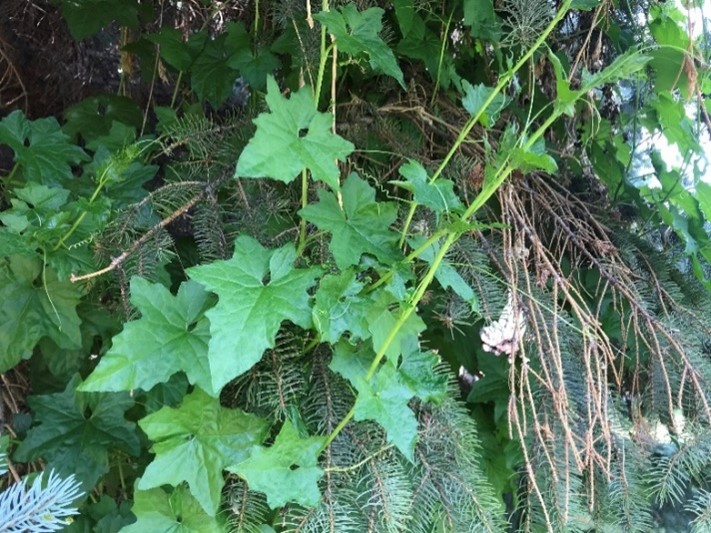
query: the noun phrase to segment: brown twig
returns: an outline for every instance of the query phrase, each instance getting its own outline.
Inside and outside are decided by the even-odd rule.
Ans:
[[[188,211],[203,199],[205,193],[201,192],[192,198],[167,217],[161,220],[158,224],[154,226],[139,239],[132,244],[128,249],[118,256],[112,259],[111,263],[105,268],[86,274],[78,276],[72,273],[69,280],[73,283],[94,278],[108,273],[114,270],[118,267],[159,231],[184,214]]]

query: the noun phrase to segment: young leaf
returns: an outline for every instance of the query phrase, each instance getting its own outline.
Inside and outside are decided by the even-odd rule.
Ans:
[[[400,255],[396,247],[398,234],[389,229],[397,217],[397,207],[395,203],[375,202],[375,190],[353,173],[347,178],[342,191],[342,209],[335,194],[322,190],[318,191],[319,203],[310,205],[298,212],[301,216],[322,230],[330,232],[332,236],[329,246],[338,267],[343,270],[349,266],[358,264],[363,253],[371,254],[384,263],[390,263],[398,260]]]
[[[248,459],[228,467],[227,470],[240,476],[246,480],[251,490],[260,491],[266,493],[268,505],[275,509],[289,502],[294,502],[304,506],[313,507],[319,503],[321,495],[318,486],[318,481],[323,475],[323,470],[317,466],[318,458],[326,437],[315,437],[300,438],[297,431],[288,419],[283,425],[273,445],[268,448],[255,445]]]
[[[353,270],[348,269],[340,274],[334,275],[329,274],[322,278],[317,292],[315,296],[315,303],[312,315],[313,321],[320,335],[323,342],[334,344],[338,341],[345,331],[350,331],[355,338],[366,339],[370,337],[364,317],[370,302],[364,297],[359,295],[365,284],[357,281]]]
[[[122,533],[168,532],[175,533],[222,533],[227,530],[224,515],[220,514],[214,516],[206,513],[185,485],[181,484],[173,489],[170,495],[160,488],[144,491],[138,490],[134,491],[134,503],[132,511],[137,517],[136,522],[121,529]],[[142,483],[139,479],[137,484]]]
[[[0,122],[0,144],[8,144],[15,153],[15,161],[21,168],[25,177],[46,185],[60,185],[73,176],[71,166],[90,159],[80,147],[71,143],[69,137],[62,132],[56,119],[52,117],[29,121],[25,117],[22,112],[18,110],[3,118]]]
[[[293,269],[293,263],[296,257],[294,247],[290,244],[276,250],[268,250],[251,237],[241,236],[236,240],[234,254],[231,259],[190,268],[187,272],[191,278],[199,282],[219,296],[219,304],[205,313],[210,321],[211,336],[208,353],[211,369],[213,390],[219,391],[224,384],[245,372],[259,360],[266,349],[274,346],[275,336],[282,322],[288,320],[304,328],[311,327],[311,309],[307,291],[314,283],[319,274],[319,269]]]
[[[355,148],[350,142],[331,132],[332,117],[328,114],[317,112],[315,102],[309,88],[304,87],[287,99],[281,95],[277,84],[273,77],[268,76],[266,102],[271,112],[260,114],[254,121],[257,126],[256,132],[243,151],[238,160],[235,177],[268,177],[289,183],[304,169],[310,170],[314,179],[323,181],[336,191],[339,187],[338,180],[340,172],[336,160],[344,160]]]
[[[134,277],[131,281],[131,301],[141,311],[142,317],[126,324],[122,332],[114,337],[112,346],[80,388],[84,391],[116,391],[140,388],[147,391],[158,383],[167,382],[172,375],[183,370],[191,384],[199,386],[214,397],[220,390],[213,390],[213,379],[210,362],[208,358],[209,322],[203,315],[206,307],[209,303],[209,295],[198,283],[189,281],[182,284],[175,297],[162,284],[152,284],[140,277]]]
[[[140,427],[154,443],[152,450],[156,456],[146,469],[137,486],[141,491],[169,484],[177,488],[183,480],[189,484],[192,494],[208,515],[215,516],[219,509],[221,491],[224,484],[223,469],[228,465],[241,461],[247,457],[252,447],[264,439],[269,428],[267,421],[237,409],[222,408],[218,399],[212,398],[197,387],[192,394],[186,396],[179,408],[164,407],[160,410],[139,420]]]
[[[64,478],[73,473],[87,490],[94,486],[101,475],[109,470],[108,449],[118,448],[132,455],[139,455],[140,445],[134,423],[124,420],[124,413],[133,406],[134,400],[126,394],[90,394],[76,391],[82,379],[76,374],[70,381],[63,392],[29,397],[29,403],[39,425],[30,430],[27,436],[15,451],[14,458],[19,461],[31,461],[41,457]]]
[[[414,461],[414,452],[417,434],[417,421],[415,415],[408,405],[411,398],[420,394],[425,399],[441,399],[446,391],[446,377],[436,374],[433,368],[435,357],[430,354],[409,355],[400,371],[391,360],[387,360],[377,371],[369,382],[364,379],[373,357],[362,351],[356,351],[349,343],[341,342],[336,346],[334,355],[329,368],[346,378],[358,392],[355,407],[355,421],[374,420],[386,430],[388,438],[410,461]]]
[[[5,259],[0,259],[0,372],[4,372],[16,365],[21,359],[30,355],[34,347],[41,338],[48,336],[62,349],[75,349],[81,347],[80,319],[75,310],[82,296],[78,287],[68,282],[59,282],[53,270],[47,268],[43,274],[41,261],[33,257],[12,256]]]
[[[476,313],[480,312],[480,305],[479,300],[475,292],[452,265],[445,259],[440,264],[435,273],[435,277],[440,285],[445,289],[450,288],[460,297],[469,304],[472,311]],[[430,264],[434,261],[435,256],[439,249],[439,243],[434,243],[420,254],[420,258]],[[407,240],[414,249],[420,247],[425,241],[424,236],[417,236]]]
[[[493,92],[493,88],[487,87],[481,83],[476,86],[472,86],[467,80],[462,80],[462,86],[465,92],[462,102],[463,107],[473,116],[477,115],[481,110],[484,104]],[[481,114],[479,121],[482,125],[488,127],[493,125],[498,119],[500,112],[509,104],[509,99],[500,93],[493,98],[493,100]]]
[[[373,70],[382,72],[396,79],[403,89],[406,89],[402,72],[391,49],[378,35],[382,28],[382,18],[384,10],[377,7],[371,7],[360,13],[352,2],[337,10],[322,11],[312,17],[327,26],[328,32],[334,36],[338,50],[356,57],[367,55]]]
[[[529,150],[517,147],[510,152],[513,163],[524,172],[530,172],[534,170],[541,169],[551,174],[556,172],[558,168],[555,159],[546,152],[544,139],[538,139]]]
[[[386,291],[380,291],[374,298],[366,318],[369,330],[372,335],[372,340],[375,350],[379,351],[389,337],[398,320],[401,309],[400,303],[393,295]],[[406,347],[416,341],[419,334],[427,328],[418,314],[412,313],[392,340],[385,353],[388,357],[396,359],[406,351]]]
[[[417,203],[424,205],[439,214],[455,211],[459,211],[462,207],[462,203],[454,191],[454,183],[449,180],[440,178],[433,183],[431,183],[424,167],[418,161],[410,160],[399,168],[399,173],[408,181],[391,181],[391,183],[401,187],[413,193],[414,199]]]

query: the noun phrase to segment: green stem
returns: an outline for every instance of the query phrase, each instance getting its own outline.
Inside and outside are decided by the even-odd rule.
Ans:
[[[412,297],[402,312],[375,356],[365,377],[366,381],[370,380],[377,370],[388,349],[421,300],[452,245],[457,241],[460,233],[449,230],[447,236],[434,258]],[[526,53],[501,79],[475,116],[469,119],[452,147],[431,179],[430,183],[437,179],[483,113],[512,77],[544,43],[546,39],[570,8],[572,0],[565,0],[559,11],[546,29]],[[502,164],[493,181],[486,185],[459,219],[465,223],[491,198],[515,168],[507,158]],[[544,122],[521,146],[524,151],[531,148],[547,129],[561,114],[560,110],[555,110]],[[353,417],[355,413],[355,404],[327,438],[323,446],[323,450],[331,443]],[[413,201],[412,212],[417,205]],[[406,227],[403,233],[407,233]],[[520,138],[524,136],[524,131]]]
[[[301,174],[301,205],[302,209],[306,208],[308,204],[308,178],[307,171],[304,167]],[[306,220],[302,216],[300,221],[299,242],[297,254],[299,257],[305,248],[306,240]]]
[[[326,61],[333,46],[332,42],[327,48],[326,41],[327,33],[326,26],[321,22],[320,49],[320,55],[317,79],[314,96],[316,104],[316,108],[318,108],[323,80],[325,73]],[[322,0],[322,4],[321,8],[324,13],[330,10],[330,9],[328,0]]]
[[[566,0],[547,27],[541,34],[535,42],[519,60],[515,65],[500,77],[499,81],[486,99],[477,113],[468,119],[454,143],[431,178],[430,177],[430,184],[437,180],[449,163],[452,158],[486,110],[514,76],[528,61],[545,42],[548,37],[558,24],[566,15],[573,0]],[[415,210],[418,204],[413,201],[406,220],[411,221]],[[409,225],[405,225],[402,230],[401,243],[404,241],[409,230]]]

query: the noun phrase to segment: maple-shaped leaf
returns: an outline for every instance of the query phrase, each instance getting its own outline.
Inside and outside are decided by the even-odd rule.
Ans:
[[[372,303],[367,312],[366,319],[375,350],[379,352],[390,335],[399,319],[402,309],[396,297],[387,291],[381,291],[373,295]],[[417,314],[412,313],[400,328],[390,342],[385,352],[388,357],[396,359],[402,354],[414,349],[418,343],[418,335],[427,328],[422,320]]]
[[[81,347],[80,319],[76,312],[81,296],[80,288],[68,282],[60,282],[52,269],[46,268],[43,275],[41,262],[34,257],[11,256],[0,260],[0,372],[4,372],[15,366],[23,357],[28,357],[39,340],[45,336],[51,338],[61,349],[75,349]]]
[[[347,179],[342,190],[342,208],[335,194],[322,190],[318,190],[319,202],[300,209],[299,214],[306,220],[312,223],[322,230],[330,232],[332,236],[329,246],[338,267],[342,270],[349,266],[358,264],[362,254],[367,253],[374,256],[383,263],[391,263],[397,261],[401,256],[397,248],[398,234],[390,229],[397,216],[397,204],[390,202],[376,202],[375,197],[375,190],[353,172]]]
[[[232,25],[227,39],[233,52],[228,62],[229,66],[239,71],[244,80],[255,90],[262,91],[266,84],[267,76],[272,73],[280,66],[280,60],[265,47],[252,45],[249,33],[241,22]]]
[[[406,89],[402,72],[398,65],[394,53],[378,34],[382,29],[382,18],[384,10],[377,7],[372,7],[360,12],[352,2],[337,10],[323,11],[312,17],[327,26],[328,32],[334,36],[338,50],[357,58],[366,55],[373,70],[382,72],[396,79],[403,89]]]
[[[440,400],[446,393],[446,377],[436,372],[434,366],[437,360],[433,354],[414,351],[407,355],[399,369],[390,358],[383,363],[370,380],[366,381],[365,377],[370,366],[373,355],[364,350],[357,350],[347,342],[341,342],[336,346],[329,368],[349,380],[358,393],[354,409],[354,419],[358,421],[367,420],[374,420],[386,430],[388,440],[396,446],[409,460],[413,461],[418,427],[415,415],[407,404],[415,395],[424,400]]]
[[[227,529],[224,513],[212,516],[205,512],[199,503],[191,494],[189,489],[182,483],[169,493],[160,488],[144,491],[138,490],[134,491],[134,504],[131,510],[136,516],[137,521],[121,529],[122,533],[169,532],[174,533],[224,533]]]
[[[354,338],[365,340],[370,337],[364,317],[370,304],[369,300],[359,294],[365,285],[356,280],[356,274],[351,268],[337,275],[327,275],[322,278],[315,296],[315,303],[312,315],[314,324],[319,332],[322,341],[334,344],[338,341],[345,331],[350,331]]]
[[[238,409],[223,408],[217,399],[211,397],[199,388],[195,388],[194,392],[185,397],[179,408],[164,407],[140,420],[139,425],[153,443],[151,450],[156,456],[146,469],[137,487],[142,490],[168,485],[176,487],[183,481],[187,482],[194,497],[211,517],[215,515],[219,509],[221,491],[224,484],[223,469],[227,466],[243,460],[248,456],[253,446],[262,442],[269,428],[268,422],[254,415],[248,414]]]
[[[289,502],[294,502],[307,507],[314,507],[319,503],[321,495],[318,486],[318,482],[325,472],[317,466],[318,457],[325,442],[325,437],[312,437],[302,438],[288,419],[283,425],[273,445],[269,447],[255,446],[247,459],[226,469],[246,479],[250,489],[265,493],[270,507],[275,509]]]
[[[38,425],[32,428],[16,450],[14,456],[15,460],[25,462],[41,458],[48,462],[48,468],[56,470],[63,478],[73,473],[86,489],[92,489],[100,476],[109,471],[108,450],[116,448],[135,456],[140,452],[140,444],[134,423],[125,420],[124,413],[134,405],[134,400],[126,393],[83,393],[76,391],[82,379],[76,374],[70,381],[63,392],[29,397],[28,401]]]
[[[187,269],[189,276],[217,294],[219,298],[217,305],[205,313],[210,321],[210,337],[208,355],[212,377],[213,390],[217,391],[229,381],[245,372],[260,360],[264,351],[274,346],[275,338],[282,322],[286,320],[304,328],[311,327],[311,308],[307,291],[314,283],[320,272],[318,268],[296,269],[292,266],[297,255],[291,243],[275,250],[266,249],[256,240],[247,236],[241,236],[236,239],[234,255],[229,259]]]
[[[435,277],[440,284],[445,289],[450,288],[460,297],[469,304],[472,312],[479,313],[481,308],[478,296],[454,266],[445,258],[440,263],[435,273]],[[440,242],[434,242],[420,253],[419,258],[425,261],[429,264],[433,262],[440,249]],[[427,241],[423,235],[418,235],[408,240],[408,243],[416,250]]]
[[[353,144],[332,132],[332,115],[318,112],[309,87],[303,87],[288,99],[281,95],[277,83],[270,75],[267,79],[267,93],[265,100],[271,112],[260,114],[254,121],[258,129],[241,154],[236,167],[235,177],[270,177],[287,183],[292,181],[302,170],[308,169],[314,179],[324,181],[334,190],[338,189],[340,171],[336,160],[343,161],[354,149]]]
[[[81,148],[70,142],[70,138],[61,129],[56,119],[52,117],[39,119],[34,121],[28,121],[22,112],[18,110],[5,117],[0,122],[0,144],[8,144],[15,153],[15,163],[22,169],[22,173],[27,180],[31,179],[44,185],[60,185],[67,180],[73,178],[71,165],[89,160],[88,156]]]
[[[408,181],[392,181],[390,182],[412,192],[416,202],[430,208],[438,214],[461,211],[463,206],[460,200],[454,191],[454,183],[449,180],[441,178],[432,183],[430,180],[426,170],[418,161],[410,160],[399,168],[399,173]]]
[[[192,281],[184,282],[175,297],[162,284],[152,284],[139,276],[131,279],[131,301],[141,313],[141,318],[127,323],[121,333],[114,337],[112,345],[82,386],[83,391],[116,391],[140,388],[147,391],[158,383],[167,382],[172,375],[181,371],[185,372],[191,384],[199,386],[214,397],[219,391],[213,390],[210,364],[208,359],[209,323],[203,312],[210,303],[209,295],[200,284]]]
[[[213,39],[207,36],[189,40],[190,48],[195,49],[200,44],[202,45],[197,56],[190,69],[191,75],[191,86],[201,100],[207,100],[214,108],[218,108],[228,97],[231,93],[233,84],[239,74],[229,66],[228,60],[235,51],[229,44],[229,35],[234,30],[235,24],[229,24],[227,32],[219,35]]]

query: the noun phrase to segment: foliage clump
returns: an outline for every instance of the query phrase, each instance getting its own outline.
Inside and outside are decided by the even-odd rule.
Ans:
[[[77,506],[79,514],[66,531],[428,531],[648,531],[674,513],[698,532],[708,526],[711,401],[709,258],[711,199],[699,156],[709,81],[703,38],[686,34],[685,14],[670,5],[614,7],[604,2],[513,0],[505,2],[373,2],[157,3],[122,0],[79,3],[57,2],[72,37],[117,40],[110,52],[122,67],[116,94],[93,95],[65,108],[62,117],[31,119],[19,108],[0,120],[0,141],[13,155],[2,184],[0,224],[0,369],[13,416],[7,422],[14,473],[50,469],[46,487],[37,479],[27,493],[54,503],[49,516],[32,512],[22,520],[49,531]],[[20,71],[0,34],[1,83],[16,104],[29,102]],[[650,138],[661,137],[682,154],[683,163],[667,165]],[[28,487],[16,473],[0,509]]]

